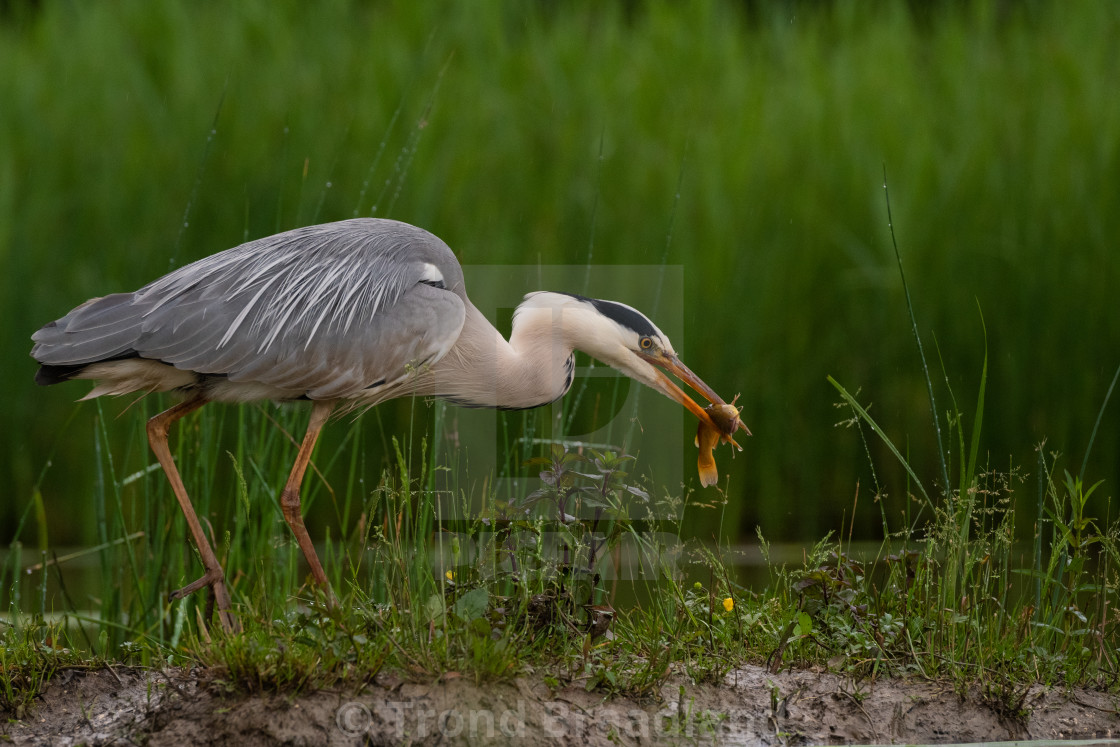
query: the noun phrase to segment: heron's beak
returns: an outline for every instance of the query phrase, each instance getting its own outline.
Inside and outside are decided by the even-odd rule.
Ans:
[[[684,392],[665,372],[671,373],[713,404],[727,404],[719,395],[675,356],[662,352],[648,354],[641,353],[642,358],[652,365],[660,385],[659,389],[667,396],[681,404],[700,420],[714,430],[722,432],[712,420],[709,413]],[[749,429],[740,419],[739,429],[745,431],[747,436],[752,435]]]

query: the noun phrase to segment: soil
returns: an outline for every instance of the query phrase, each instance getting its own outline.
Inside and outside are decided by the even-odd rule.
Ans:
[[[1036,686],[1005,699],[975,690],[959,694],[950,684],[914,679],[892,679],[860,683],[826,672],[796,671],[773,675],[756,666],[732,671],[721,685],[689,685],[682,679],[668,681],[657,698],[647,702],[605,697],[575,686],[551,690],[541,682],[524,679],[510,683],[478,685],[463,677],[447,677],[435,683],[415,685],[385,674],[357,689],[288,694],[222,695],[212,672],[117,668],[101,670],[67,670],[55,676],[23,719],[0,721],[0,740],[22,745],[171,745],[230,744],[246,745],[519,744],[575,744],[583,746],[678,743],[763,745],[933,743],[1057,739],[1110,739],[1120,736],[1120,695],[1081,690],[1059,691]]]

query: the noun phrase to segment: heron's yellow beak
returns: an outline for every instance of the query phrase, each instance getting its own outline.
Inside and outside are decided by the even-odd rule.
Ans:
[[[685,407],[714,431],[724,432],[713,420],[708,411],[700,406],[669,378],[665,372],[671,373],[712,403],[722,405],[728,404],[717,393],[687,367],[674,355],[659,351],[655,353],[641,353],[642,357],[655,368],[662,392]],[[737,429],[745,431],[747,436],[752,435],[749,429],[740,419]]]

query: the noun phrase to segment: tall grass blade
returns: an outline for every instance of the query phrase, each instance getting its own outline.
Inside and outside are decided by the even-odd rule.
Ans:
[[[190,217],[197,203],[198,195],[217,131],[217,126],[224,104],[228,90],[229,78],[227,74],[205,141],[205,144],[197,166],[190,196],[186,204],[168,264],[168,271],[174,270],[178,264],[178,257],[184,235],[190,224]]]
[[[1033,563],[1034,581],[1034,611],[1033,616],[1036,621],[1040,613],[1042,593],[1042,524],[1044,520],[1045,473],[1046,469],[1044,453],[1040,444],[1037,453],[1037,464],[1038,470],[1036,515],[1034,531]]]
[[[1090,436],[1079,474],[1079,480],[1083,482],[1089,458],[1103,415],[1117,382],[1120,377],[1120,366],[1118,366],[1103,401]]]
[[[970,485],[975,476],[976,466],[978,455],[983,420],[988,366],[988,350],[986,325],[984,321],[982,310],[979,310],[979,302],[977,302],[984,336],[984,354],[981,377],[975,412],[968,459],[965,469],[965,476]],[[967,490],[967,485],[962,487]]]
[[[901,453],[888,436],[871,416],[847,390],[829,374],[827,378],[857,415],[875,432],[908,473],[924,497],[929,501],[929,496],[921,481],[910,465],[908,461]]]
[[[923,347],[917,325],[911,297],[895,235],[889,197],[885,165],[883,171],[883,185],[888,221],[888,226],[904,292],[908,312],[923,371],[930,403],[931,416],[935,432],[938,454],[942,475],[944,489],[946,493],[950,493],[947,463],[933,387]]]

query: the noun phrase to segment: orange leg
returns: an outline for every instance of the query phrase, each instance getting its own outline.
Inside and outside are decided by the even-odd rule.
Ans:
[[[239,625],[231,610],[231,601],[220,564],[206,537],[196,513],[191,503],[168,447],[168,436],[170,427],[175,421],[199,408],[208,401],[203,397],[199,396],[180,403],[151,418],[147,425],[148,438],[152,450],[165,472],[185,517],[205,570],[201,578],[170,594],[172,600],[182,598],[204,587],[209,585],[223,628],[228,632],[239,630]]]
[[[300,488],[316,441],[334,406],[334,401],[316,401],[313,406],[310,420],[305,436],[298,453],[297,458],[281,496],[281,506],[285,519],[291,528],[308,563],[315,582],[326,591],[333,604],[334,598],[330,586],[306,529],[302,518],[300,498]]]

